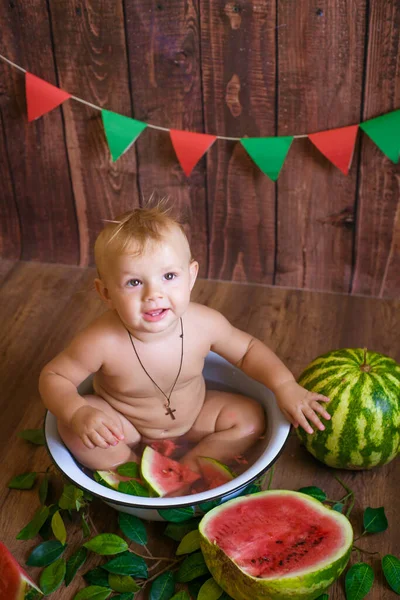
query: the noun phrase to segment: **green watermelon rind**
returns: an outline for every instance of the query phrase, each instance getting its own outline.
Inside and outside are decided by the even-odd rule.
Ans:
[[[233,480],[237,475],[228,467],[224,464],[217,460],[210,457],[201,456],[197,458],[197,459],[201,472],[204,465],[213,467],[217,473],[222,474],[226,477],[226,482]]]
[[[315,428],[313,434],[308,434],[300,427],[296,429],[298,436],[308,451],[321,462],[333,468],[343,468],[353,470],[368,469],[386,464],[395,458],[400,450],[400,365],[390,357],[371,351],[366,351],[367,363],[371,370],[365,373],[360,367],[364,364],[364,349],[341,349],[321,355],[310,363],[298,379],[299,384],[311,391],[330,397],[331,401],[323,406],[331,415],[331,420],[324,420],[325,430],[321,431]]]
[[[93,476],[96,482],[110,489],[118,490],[118,485],[119,481],[117,481],[114,472],[110,471],[99,470],[93,472]],[[114,483],[109,483],[112,481]]]
[[[284,490],[275,490],[252,494],[245,498],[235,498],[213,509],[204,516],[199,524],[200,540],[200,546],[207,566],[220,587],[236,600],[260,599],[277,600],[313,600],[325,592],[341,574],[349,561],[352,549],[353,539],[353,531],[350,523],[345,516],[324,506],[317,500],[302,493]],[[324,563],[320,564],[315,570],[309,569],[292,574],[279,577],[257,578],[245,573],[229,556],[215,544],[211,543],[205,535],[205,528],[209,521],[218,514],[234,504],[249,502],[258,497],[262,497],[267,495],[292,496],[300,498],[322,512],[327,513],[344,528],[345,536],[344,547]]]

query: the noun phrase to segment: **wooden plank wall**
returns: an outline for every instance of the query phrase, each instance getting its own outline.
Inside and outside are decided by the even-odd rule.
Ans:
[[[132,148],[114,164],[110,160],[99,112],[72,100],[33,123],[27,124],[23,75],[0,60],[0,166],[1,188],[0,255],[6,258],[91,265],[93,242],[104,221],[140,204],[152,195],[170,197],[189,218],[193,254],[200,260],[202,277],[387,297],[399,296],[400,288],[400,165],[393,165],[365,135],[359,134],[352,168],[348,178],[329,163],[307,140],[294,140],[277,185],[261,173],[238,143],[218,140],[187,179],[178,164],[168,134],[147,129]],[[199,0],[46,0],[4,0],[0,6],[0,53],[40,77],[96,105],[161,126],[233,137],[302,134],[356,123],[400,107],[400,3],[396,0]]]

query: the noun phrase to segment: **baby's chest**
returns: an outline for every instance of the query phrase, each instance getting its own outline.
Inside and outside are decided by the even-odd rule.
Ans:
[[[120,353],[115,353],[102,367],[103,376],[110,380],[114,380],[114,384],[121,390],[134,392],[138,395],[152,393],[156,383],[163,391],[169,391],[177,378],[176,386],[181,387],[201,375],[204,365],[204,358],[206,353],[183,346],[183,353],[181,345],[173,347],[159,348],[155,347],[139,354],[139,351],[121,349]]]

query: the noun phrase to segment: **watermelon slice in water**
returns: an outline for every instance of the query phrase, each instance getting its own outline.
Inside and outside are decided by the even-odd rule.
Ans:
[[[22,568],[4,544],[0,541],[0,600],[36,600],[42,597],[42,592]]]
[[[271,600],[313,600],[323,593],[343,571],[350,557],[353,535],[351,524],[345,516],[323,506],[319,501],[298,492],[277,490],[258,493],[235,499],[213,509],[204,516],[199,526],[201,548],[207,565],[218,584],[235,600],[267,598]]]
[[[120,482],[124,482],[134,480],[141,484],[144,484],[140,479],[136,478],[129,477],[121,475],[114,470],[110,470],[104,471],[100,470],[98,471],[94,471],[93,474],[95,481],[109,488],[117,490]]]
[[[197,460],[204,480],[208,490],[218,487],[234,479],[235,475],[227,466],[215,459],[207,457],[199,457]]]
[[[177,443],[170,439],[161,440],[157,441],[151,443],[151,447],[156,451],[165,456],[168,457],[172,456],[179,447]]]
[[[154,493],[161,497],[166,495],[175,493],[181,490],[185,492],[192,483],[200,478],[200,474],[193,471],[188,467],[167,457],[163,456],[147,445],[143,453],[141,465],[141,472],[144,480]]]

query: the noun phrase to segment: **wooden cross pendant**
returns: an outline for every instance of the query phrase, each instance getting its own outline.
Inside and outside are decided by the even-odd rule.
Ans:
[[[176,420],[176,418],[173,413],[176,412],[176,409],[171,409],[171,407],[169,406],[164,408],[168,409],[166,410],[168,411],[164,414],[167,416],[167,415],[171,416],[172,420]]]

